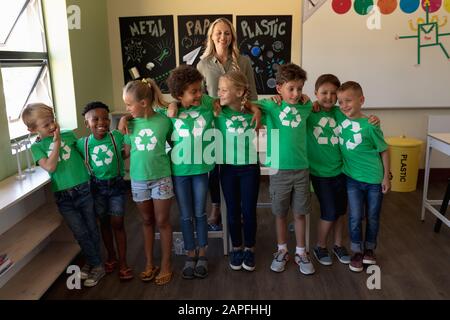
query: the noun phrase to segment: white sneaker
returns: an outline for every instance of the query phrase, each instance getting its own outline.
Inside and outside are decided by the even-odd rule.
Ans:
[[[87,279],[91,269],[91,266],[86,263],[87,264],[84,264],[80,271],[80,278],[81,280],[85,280]]]
[[[296,254],[295,257],[295,261],[299,266],[299,270],[302,274],[309,275],[316,273],[314,267],[307,254],[302,255]]]
[[[84,286],[88,287],[92,287],[98,284],[99,280],[104,276],[105,276],[105,271],[102,265],[98,267],[92,268],[89,274],[87,279],[84,282]]]
[[[275,272],[283,272],[285,269],[286,262],[289,260],[289,256],[287,251],[283,250],[279,250],[278,252],[274,253],[274,258],[271,264],[271,265],[270,269]]]

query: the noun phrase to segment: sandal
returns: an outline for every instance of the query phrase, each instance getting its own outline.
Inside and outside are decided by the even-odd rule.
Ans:
[[[133,271],[131,268],[127,267],[119,270],[119,279],[122,280],[129,280],[133,278],[134,278]]]
[[[118,265],[118,261],[116,260],[112,260],[114,261],[106,261],[104,264],[104,268],[106,273],[108,274],[113,272],[117,266]]]
[[[140,273],[140,277],[142,281],[146,282],[151,281],[154,279],[159,272],[159,267],[155,266],[153,267],[144,271]]]
[[[169,273],[161,274],[161,273],[156,276],[155,279],[155,283],[158,285],[164,285],[170,282],[172,278],[173,274],[173,272],[167,272]]]

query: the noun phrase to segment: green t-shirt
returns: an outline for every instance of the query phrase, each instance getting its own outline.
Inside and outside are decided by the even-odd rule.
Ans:
[[[267,135],[267,151],[266,166],[278,169],[289,169],[294,170],[303,169],[307,169],[309,166],[307,155],[307,145],[306,132],[307,120],[311,113],[312,109],[312,104],[310,100],[305,104],[290,105],[283,100],[281,106],[268,99],[264,99],[255,102],[260,105],[266,117],[266,122],[268,130]]]
[[[380,154],[388,148],[383,136],[383,133],[379,127],[369,124],[368,118],[362,118],[351,120],[339,111],[335,113],[341,131],[340,136],[340,147],[343,158],[343,172],[347,175],[356,180],[361,182],[373,184],[380,184],[383,179],[384,173],[382,160]]]
[[[256,140],[257,136],[254,129],[255,125],[250,125],[253,115],[254,114],[243,113],[234,110],[227,106],[224,106],[220,114],[215,120],[215,126],[218,131],[218,135],[216,139],[217,156],[216,159],[217,163],[223,164],[221,163],[236,165],[258,164],[258,160],[256,146]],[[224,151],[220,152],[220,147]]]
[[[312,175],[320,177],[335,177],[342,173],[342,164],[343,166],[342,156],[339,145],[339,129],[335,117],[335,111],[340,109],[335,106],[329,111],[312,112],[307,121],[307,142],[308,158],[310,167],[310,171]]]
[[[124,164],[121,152],[123,145],[124,136],[120,131],[115,130],[110,133],[113,135],[117,148],[118,155],[116,154],[113,143],[109,134],[106,134],[104,138],[98,141],[92,134],[88,137],[88,144],[89,164],[95,177],[102,180],[108,180],[116,177],[119,175],[124,177]],[[85,137],[78,139],[77,148],[84,158],[86,157],[85,152]],[[118,165],[118,160],[119,162],[119,168]]]
[[[58,163],[56,169],[53,173],[49,173],[52,183],[52,191],[55,192],[68,189],[89,181],[89,175],[83,161],[82,157],[76,147],[77,139],[72,130],[61,131],[61,143]],[[31,147],[32,156],[35,162],[48,157],[53,149],[53,136],[49,136],[38,142],[35,142]]]
[[[166,152],[166,141],[170,141],[171,129],[171,122],[167,117],[158,113],[156,113],[148,118],[136,118],[129,121],[128,126],[131,133],[124,136],[124,143],[131,146],[130,161],[130,176],[132,180],[139,181],[153,180],[171,176],[170,159]]]
[[[170,118],[173,128],[171,139],[173,146],[170,153],[171,157],[172,173],[175,176],[186,176],[203,174],[213,170],[215,163],[215,158],[205,153],[214,140],[212,127],[214,118],[213,109],[213,101],[215,100],[207,95],[203,95],[199,106],[192,106],[188,108],[179,107],[176,118]],[[166,115],[168,109],[159,107],[156,111]]]

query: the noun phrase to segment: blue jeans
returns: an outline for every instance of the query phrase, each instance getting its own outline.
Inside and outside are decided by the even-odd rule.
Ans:
[[[377,243],[377,237],[379,229],[379,223],[381,207],[383,196],[381,184],[370,184],[357,181],[347,176],[347,188],[349,212],[349,225],[351,244],[351,250],[354,252],[363,252],[364,249],[368,249],[375,250]],[[363,247],[362,239],[362,222],[365,213],[366,222],[365,243]]]
[[[197,238],[199,247],[207,247],[208,235],[207,217],[205,211],[208,188],[208,173],[204,174],[188,176],[173,176],[174,189],[180,213],[180,221],[184,242],[185,250],[191,251],[196,248],[194,234],[194,224],[193,220],[195,219],[195,229],[197,233]]]
[[[93,199],[91,195],[89,183],[87,182],[66,190],[55,192],[56,203],[62,216],[73,233],[74,237],[78,242],[86,259],[88,264],[93,267],[100,266],[102,262],[100,247],[100,238],[95,215]]]
[[[259,165],[221,165],[220,170],[220,179],[227,208],[227,212],[228,224],[233,247],[238,247],[242,246],[242,232],[241,213],[242,213],[244,225],[244,245],[249,248],[254,247],[256,242],[256,230],[257,228],[256,213],[257,202],[259,190],[260,170]]]
[[[121,176],[120,176],[107,180],[101,180],[91,176],[91,189],[93,194],[95,211],[100,220],[114,216],[123,217],[125,213],[126,191],[126,187],[125,182]]]

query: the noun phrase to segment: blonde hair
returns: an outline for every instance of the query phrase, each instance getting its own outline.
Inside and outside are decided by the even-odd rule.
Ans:
[[[241,106],[243,107],[247,101],[250,92],[249,90],[249,86],[247,78],[244,73],[240,71],[234,70],[235,71],[230,71],[226,73],[223,75],[221,75],[219,79],[226,79],[230,81],[236,89],[241,90],[243,90],[244,93],[241,102]]]
[[[150,78],[139,80],[134,80],[130,81],[124,86],[123,91],[125,93],[134,95],[134,99],[138,101],[146,99],[151,107],[155,106],[166,107],[168,104],[164,99],[162,94],[158,86],[154,80]]]
[[[213,31],[214,27],[219,23],[223,23],[227,25],[231,32],[232,37],[230,45],[228,48],[228,52],[229,54],[231,49],[232,65],[232,70],[240,70],[239,66],[238,61],[240,54],[237,44],[237,37],[236,32],[233,25],[228,19],[224,18],[218,18],[211,24],[208,30],[207,35],[207,42],[206,47],[204,52],[200,58],[202,59],[210,57],[215,56],[217,52],[214,43],[212,39]]]
[[[54,109],[42,103],[29,103],[23,110],[21,116],[22,120],[26,126],[30,129],[34,129],[36,127],[36,123],[38,119],[55,118]]]

